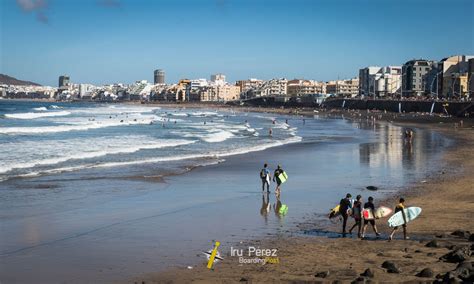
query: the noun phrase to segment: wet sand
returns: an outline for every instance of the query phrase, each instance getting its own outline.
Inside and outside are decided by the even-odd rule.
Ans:
[[[10,283],[109,283],[160,271],[174,265],[184,267],[201,263],[205,257],[202,252],[210,248],[213,239],[222,240],[222,250],[242,241],[267,237],[291,236],[300,230],[295,226],[315,214],[320,223],[326,213],[328,204],[334,203],[348,190],[356,192],[375,182],[383,184],[380,195],[394,185],[404,185],[407,179],[420,178],[424,175],[424,162],[438,160],[436,151],[443,152],[445,139],[429,131],[420,131],[415,146],[431,145],[410,155],[405,151],[400,137],[401,129],[387,124],[367,127],[367,123],[356,124],[343,120],[308,119],[304,128],[301,118],[275,115],[279,121],[288,118],[291,125],[297,125],[306,139],[299,143],[289,144],[261,151],[226,157],[225,162],[196,168],[181,175],[165,175],[163,180],[155,178],[165,174],[158,166],[151,165],[139,170],[137,166],[65,173],[9,181],[0,211],[2,219],[0,265],[1,280]],[[272,203],[270,212],[262,211],[262,196],[258,174],[264,160],[273,167],[281,162],[291,177],[284,187],[280,202],[288,205],[290,209],[286,216],[276,215],[274,209],[278,204],[273,193],[269,197]],[[385,142],[391,134],[398,136],[391,144]],[[325,164],[319,161],[333,161]]]
[[[386,241],[368,242],[336,238],[339,228],[320,220],[321,215],[313,212],[314,203],[329,204],[351,188],[367,185],[367,180],[359,180],[361,168],[352,165],[368,166],[357,157],[349,169],[355,169],[355,173],[340,176],[337,182],[348,187],[339,187],[323,197],[312,191],[314,173],[322,168],[312,168],[304,163],[305,159],[323,158],[328,161],[338,156],[331,156],[335,150],[341,150],[341,155],[345,156],[347,145],[332,148],[303,143],[268,149],[264,151],[229,157],[225,163],[197,168],[184,175],[170,176],[163,180],[153,177],[106,177],[81,181],[81,176],[72,174],[64,179],[47,178],[39,183],[32,180],[29,186],[39,186],[38,195],[46,188],[59,189],[69,194],[61,195],[55,203],[65,207],[44,216],[39,213],[50,210],[39,206],[38,212],[28,206],[28,227],[33,229],[27,237],[42,237],[26,241],[35,244],[4,256],[0,271],[8,282],[29,283],[108,283],[115,279],[119,282],[166,282],[171,279],[178,283],[200,280],[206,283],[221,279],[225,282],[236,282],[243,280],[258,282],[270,282],[274,279],[316,281],[315,274],[327,268],[331,270],[329,279],[354,280],[354,272],[349,267],[359,273],[362,268],[371,264],[378,270],[383,258],[376,255],[361,262],[358,257],[369,257],[361,247],[368,246],[378,254],[380,249],[389,254]],[[290,213],[284,219],[273,215],[266,220],[261,215],[262,200],[254,167],[273,155],[274,151],[281,151],[286,166],[292,168],[288,188],[297,188],[290,194],[283,190],[282,200],[290,206]],[[252,265],[240,266],[224,255],[226,261],[216,264],[214,272],[204,269],[204,257],[196,248],[204,250],[209,246],[210,237],[243,246],[252,245],[279,250],[280,264],[262,266]],[[373,118],[354,112],[339,112],[327,111],[317,115],[338,118],[344,117],[368,121]],[[168,263],[175,263],[180,269],[166,271],[157,275],[141,275],[143,271],[159,271]],[[283,110],[232,108],[237,111],[255,111],[293,114],[295,110]],[[432,238],[427,231],[413,235],[415,240]],[[307,218],[291,220],[298,210],[307,212]],[[394,243],[394,258],[399,250],[404,250],[406,243]],[[93,190],[99,185],[104,189],[97,191],[83,192],[84,181]],[[361,152],[358,144],[354,151],[362,157],[370,156],[370,150]],[[15,238],[6,238],[5,244],[12,243],[12,248],[19,247]],[[453,173],[466,174],[456,168],[443,174],[450,178]],[[408,198],[408,204],[415,204],[417,196]],[[14,231],[4,230],[4,236],[16,235]],[[275,157],[267,161],[273,165],[279,162]],[[312,109],[299,114],[314,115]],[[329,172],[333,163],[327,163],[325,170]],[[411,241],[413,249],[420,244],[416,241]],[[61,224],[65,232],[55,230]],[[328,190],[317,183],[319,190]],[[130,275],[137,274],[138,278],[130,279]],[[444,270],[452,265],[435,269]],[[255,180],[249,180],[248,176],[255,176]],[[355,246],[354,242],[360,242],[362,246]],[[461,160],[469,156],[461,154]],[[448,242],[460,242],[456,238]],[[468,196],[459,200],[470,200]],[[298,209],[296,204],[305,205]],[[387,205],[395,203],[387,200]],[[193,269],[185,269],[192,264]]]
[[[396,239],[390,242],[386,239],[389,229],[384,222],[378,222],[379,230],[385,234],[381,239],[369,238],[374,233],[368,228],[368,240],[336,237],[341,228],[337,224],[326,226],[308,220],[300,225],[300,229],[309,234],[282,237],[274,236],[267,238],[250,240],[239,245],[243,248],[250,246],[278,249],[279,264],[239,264],[238,258],[224,254],[224,260],[215,264],[212,270],[207,269],[205,261],[190,270],[182,267],[144,276],[126,281],[130,283],[230,283],[238,282],[259,283],[281,282],[286,283],[331,283],[337,280],[348,283],[357,280],[362,281],[430,283],[457,267],[457,263],[451,263],[439,260],[440,257],[459,247],[469,247],[472,243],[468,243],[469,234],[464,231],[464,237],[452,236],[451,232],[458,230],[474,232],[474,136],[473,121],[464,119],[461,127],[459,118],[445,118],[438,116],[423,116],[419,114],[403,114],[363,113],[355,111],[329,111],[327,115],[337,117],[343,116],[355,119],[370,119],[385,120],[410,127],[429,128],[440,132],[456,140],[456,144],[444,153],[441,168],[438,174],[403,191],[387,198],[384,203],[394,205],[400,195],[405,196],[407,206],[418,206],[424,208],[421,216],[409,224],[408,229],[411,240],[401,240],[401,231],[396,235]],[[397,267],[400,273],[388,273],[388,269],[381,267],[385,261],[392,261]],[[415,275],[425,268],[430,268],[433,274],[426,278]],[[375,276],[360,278],[365,269],[370,269]],[[437,247],[426,247],[427,243],[434,239]],[[472,261],[472,256],[467,260]]]

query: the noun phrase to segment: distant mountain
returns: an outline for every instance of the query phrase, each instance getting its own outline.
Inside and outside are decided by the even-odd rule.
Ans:
[[[17,79],[4,74],[0,74],[0,84],[15,85],[29,85],[40,86],[42,85],[33,82],[20,80]]]

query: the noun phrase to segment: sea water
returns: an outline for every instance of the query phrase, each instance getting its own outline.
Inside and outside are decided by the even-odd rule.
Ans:
[[[169,109],[155,106],[81,103],[56,103],[11,101],[0,101],[0,143],[2,147],[0,154],[0,180],[22,177],[28,177],[95,168],[116,168],[128,166],[142,166],[152,164],[166,165],[166,163],[184,161],[180,165],[201,165],[205,159],[208,162],[217,161],[222,157],[245,152],[256,151],[279,145],[300,141],[302,137],[296,136],[296,129],[280,121],[273,123],[271,116],[260,116],[229,112],[205,111],[185,108]],[[125,170],[124,175],[140,174],[133,170],[129,171]],[[272,135],[268,135],[271,127]]]
[[[151,105],[34,102],[2,100],[0,104],[0,271],[1,281],[27,283],[107,283],[116,281],[133,282],[128,279],[174,266],[184,267],[206,264],[206,255],[202,253],[212,248],[216,240],[222,242],[219,250],[225,261],[231,247],[249,239],[252,246],[259,246],[255,239],[300,233],[300,224],[309,229],[320,229],[327,220],[327,214],[346,193],[362,194],[364,200],[373,195],[376,205],[394,206],[399,190],[437,174],[442,166],[441,154],[450,141],[436,132],[417,128],[412,142],[403,139],[404,128],[390,123],[361,119],[306,117],[247,112],[243,107],[237,110],[195,109],[182,107],[170,108]],[[271,195],[263,194],[259,174],[264,162],[273,171],[279,163],[288,174],[288,181],[283,185],[280,199],[274,195],[275,183],[271,183]],[[289,208],[287,214],[280,214],[278,208],[284,204]],[[393,199],[382,205],[379,200],[392,195]],[[377,192],[364,189],[369,185],[378,186]]]

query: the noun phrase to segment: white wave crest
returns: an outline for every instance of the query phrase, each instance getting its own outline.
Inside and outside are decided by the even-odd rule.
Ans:
[[[36,107],[38,108],[33,108],[33,110],[38,111],[45,111],[49,110],[45,107]]]
[[[99,164],[90,164],[77,166],[58,168],[57,169],[34,172],[22,176],[26,177],[31,176],[37,176],[43,174],[50,174],[96,168],[105,168],[136,165],[145,164],[185,160],[196,159],[216,159],[221,161],[221,158],[237,155],[260,151],[270,148],[303,141],[301,137],[297,136],[295,137],[291,137],[283,140],[266,143],[246,148],[241,148],[232,150],[206,153],[200,154],[193,154],[172,156],[153,158],[143,160],[139,160],[123,162],[111,162]]]
[[[149,124],[155,120],[153,119],[146,119],[144,120],[136,120],[138,121],[131,120],[122,122],[118,121],[93,121],[86,124],[68,125],[51,126],[33,127],[0,127],[0,134],[31,134],[52,133],[74,131],[80,131],[94,129],[104,128],[109,127],[130,125],[145,124]]]
[[[47,112],[35,113],[31,112],[25,113],[5,114],[5,117],[15,119],[33,119],[46,117],[65,116],[70,115],[71,113],[67,111],[59,111],[55,112]]]
[[[197,142],[192,140],[174,139],[151,139],[148,137],[136,136],[132,136],[127,139],[120,137],[108,138],[104,140],[99,139],[91,141],[85,141],[78,139],[52,141],[46,145],[38,145],[34,148],[26,151],[33,151],[28,156],[26,161],[19,161],[15,159],[14,152],[9,158],[5,157],[10,161],[3,166],[0,166],[0,173],[7,173],[13,170],[33,168],[39,166],[47,166],[61,163],[72,160],[79,160],[90,159],[109,155],[134,153],[141,150],[150,149],[157,149],[170,147],[174,147],[191,144]],[[26,149],[33,146],[31,142],[24,142],[14,146]],[[36,152],[48,154],[49,158],[42,159],[34,157]]]
[[[220,130],[222,131],[217,131],[212,133],[201,135],[201,137],[200,138],[206,142],[211,143],[222,142],[230,138],[234,137],[234,134],[229,131],[228,131]]]

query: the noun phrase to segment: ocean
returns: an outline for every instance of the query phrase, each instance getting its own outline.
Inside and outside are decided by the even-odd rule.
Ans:
[[[99,283],[134,282],[129,279],[171,267],[203,266],[207,259],[202,252],[210,249],[216,240],[221,242],[220,252],[225,256],[231,246],[261,238],[305,234],[298,224],[314,230],[324,229],[329,212],[347,192],[375,198],[375,204],[393,207],[400,191],[439,174],[444,165],[441,158],[445,148],[452,143],[450,139],[429,129],[416,129],[412,144],[403,139],[404,128],[390,123],[363,119],[347,120],[343,117],[308,117],[249,112],[242,108],[233,110],[188,108],[180,106],[170,108],[151,105],[40,102],[0,100],[0,277],[7,283]],[[259,172],[265,162],[273,171],[279,163],[288,174],[288,180],[282,187],[281,197],[276,199],[273,182],[270,195],[262,194]],[[279,214],[277,207],[284,204],[289,208],[286,215]],[[378,191],[366,191],[367,185],[378,186]],[[379,201],[391,197],[385,204]]]
[[[172,164],[172,168],[161,169],[162,172],[173,173],[173,168],[185,166],[197,166],[219,161],[221,157],[266,149],[270,147],[301,141],[301,137],[296,135],[297,128],[280,121],[274,123],[271,116],[241,114],[230,112],[222,112],[180,109],[170,109],[150,106],[115,104],[74,103],[56,103],[13,101],[0,101],[0,143],[3,149],[0,155],[0,180],[22,177],[28,177],[91,169],[117,168],[131,166],[124,174],[133,175],[140,175],[142,169],[146,172],[151,164]],[[273,136],[268,136],[271,127]]]

